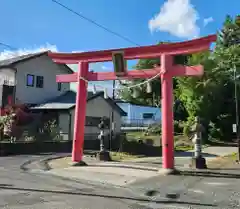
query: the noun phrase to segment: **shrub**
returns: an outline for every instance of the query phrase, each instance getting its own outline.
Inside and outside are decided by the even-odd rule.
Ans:
[[[158,124],[154,124],[148,127],[148,129],[146,131],[147,134],[161,134],[161,125],[159,122]]]
[[[182,134],[183,133],[184,123],[181,121],[174,121],[174,133],[178,134]]]
[[[208,132],[209,130],[209,135],[210,139],[218,139],[222,137],[222,134],[220,128],[217,128],[215,124],[211,122],[210,121]]]
[[[187,121],[183,123],[183,133],[184,135],[189,137],[192,133],[192,128],[195,123],[195,118],[193,117],[189,117]]]

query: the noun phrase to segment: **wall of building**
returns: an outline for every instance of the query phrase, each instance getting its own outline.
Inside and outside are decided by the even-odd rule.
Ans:
[[[3,92],[4,90],[3,85],[7,85],[14,86],[16,84],[15,77],[16,71],[14,69],[10,68],[0,68],[0,106],[2,106],[3,102],[4,99],[6,100],[8,98],[3,98],[4,97]],[[14,97],[15,90],[14,89],[12,97],[13,96]]]
[[[47,55],[42,55],[44,56],[37,57],[24,62],[20,62],[20,63],[16,65],[17,72],[16,77],[17,82],[16,93],[16,103],[22,103],[37,104],[49,99],[60,95],[64,92],[70,90],[70,84],[66,83],[62,84],[61,91],[58,91],[58,85],[56,81],[56,75],[63,74],[68,74],[67,70],[62,66],[58,65],[51,60]],[[31,74],[35,76],[35,83],[34,87],[27,86],[27,74]],[[43,88],[36,88],[36,76],[44,76],[44,81]]]
[[[102,97],[98,97],[94,99],[89,101],[87,104],[86,116],[97,117],[105,117],[110,118],[111,114],[111,110],[112,111],[110,106]],[[114,109],[114,113],[115,133],[119,133],[121,130],[121,118],[120,114],[116,111]],[[97,126],[85,126],[85,134],[94,134],[99,132],[99,130]],[[71,127],[72,131],[71,131],[73,134],[74,122],[75,108],[71,110],[71,117],[72,123],[71,121],[72,126]],[[106,130],[106,133],[108,133],[108,130]]]
[[[130,123],[135,121],[135,122],[139,121],[139,123],[144,121],[147,123],[158,121],[161,121],[161,109],[157,107],[144,106],[136,105],[129,103],[117,103],[127,114],[127,116],[123,117],[122,118],[123,123]],[[145,116],[148,114],[153,116],[152,118],[148,118],[144,117],[145,114]]]

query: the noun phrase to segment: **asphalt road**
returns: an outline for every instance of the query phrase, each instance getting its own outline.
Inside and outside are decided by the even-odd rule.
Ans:
[[[91,185],[86,182],[83,183],[79,182],[69,181],[40,173],[25,172],[20,170],[19,166],[29,160],[39,160],[45,157],[43,156],[18,156],[14,157],[0,157],[0,208],[13,209],[75,209],[110,208],[136,208],[135,199],[132,194],[129,200],[130,194],[131,193],[124,189],[119,189],[102,186]]]
[[[211,173],[199,173],[197,175],[192,172],[186,172],[181,176],[169,176],[165,177],[159,176],[135,183],[125,188],[120,188],[104,185],[97,185],[90,182],[69,180],[49,175],[39,172],[21,171],[20,165],[29,160],[40,160],[47,156],[17,156],[15,157],[0,157],[0,208],[13,209],[82,209],[102,208],[107,209],[117,208],[125,209],[153,209],[162,208],[166,209],[170,208],[185,209],[197,208],[204,209],[211,209],[216,208],[221,209],[234,209],[240,208],[240,169],[225,171],[211,171]],[[31,168],[36,169],[34,163]]]

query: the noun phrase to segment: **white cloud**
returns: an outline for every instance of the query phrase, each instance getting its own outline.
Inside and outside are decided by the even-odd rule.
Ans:
[[[102,67],[103,70],[109,70],[110,68],[104,65]]]
[[[209,18],[206,18],[203,20],[203,24],[205,28],[209,23],[210,23],[214,21],[215,20],[211,17],[207,17]]]
[[[198,14],[192,4],[191,6],[190,0],[167,0],[162,6],[159,13],[153,18],[149,21],[148,25],[151,32],[158,31],[168,32],[171,34],[180,38],[191,38],[196,37],[198,36],[200,32],[200,28],[197,26]]]
[[[81,53],[85,51],[83,51],[72,51],[72,53]]]
[[[58,51],[56,46],[54,45],[48,44],[47,42],[47,44],[42,46],[29,48],[24,48],[12,51],[10,50],[5,50],[2,52],[0,52],[0,60],[2,60],[12,58],[17,56],[26,55],[26,54],[42,52],[50,50],[51,51]]]
[[[102,71],[105,72],[113,72],[113,67],[111,63],[111,66],[107,65],[109,66],[103,65],[102,66]]]

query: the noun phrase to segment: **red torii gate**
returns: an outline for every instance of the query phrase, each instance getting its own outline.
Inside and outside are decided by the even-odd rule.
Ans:
[[[77,73],[62,75],[57,75],[56,82],[78,82],[77,91],[75,113],[75,119],[73,140],[72,157],[72,162],[81,162],[83,156],[84,134],[86,109],[87,89],[87,85],[86,81],[100,81],[122,79],[147,79],[160,74],[162,87],[162,99],[161,103],[162,113],[162,150],[163,162],[162,167],[165,169],[174,169],[174,141],[173,118],[173,85],[172,78],[175,76],[201,76],[204,72],[203,65],[191,66],[173,65],[173,56],[177,55],[190,54],[208,50],[211,43],[216,41],[216,35],[211,35],[206,37],[179,43],[175,43],[138,47],[97,51],[78,53],[55,53],[49,52],[49,56],[57,63],[72,64],[79,64],[79,68]],[[135,59],[152,58],[161,57],[161,66],[153,69],[127,71],[123,77],[117,77],[115,72],[89,72],[89,63],[99,62],[112,61],[112,54],[118,51],[124,51],[124,59],[128,60]]]

